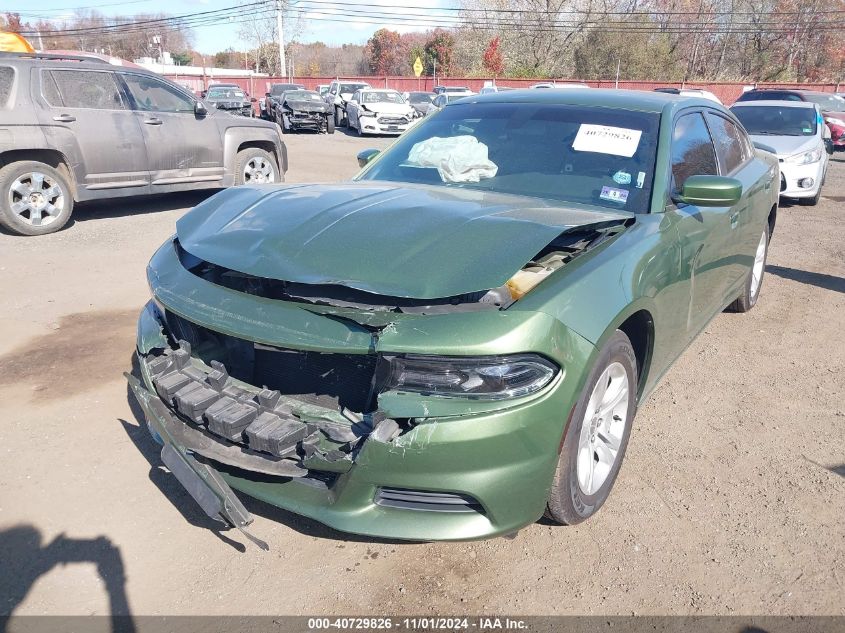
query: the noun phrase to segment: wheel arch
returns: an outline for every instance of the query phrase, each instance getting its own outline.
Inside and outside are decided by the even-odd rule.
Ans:
[[[27,161],[35,161],[44,163],[64,174],[74,200],[78,200],[76,178],[70,166],[70,162],[65,154],[55,149],[15,149],[0,153],[0,168],[16,162]]]
[[[644,390],[649,378],[653,354],[655,338],[655,326],[653,312],[648,305],[632,304],[613,319],[600,338],[596,345],[596,349],[601,349],[612,335],[618,330],[622,331],[629,339],[634,350],[637,366],[637,391],[638,399],[642,397]]]
[[[778,206],[776,202],[772,207],[769,213],[767,220],[769,228],[769,239],[770,241],[774,232],[777,216]]]

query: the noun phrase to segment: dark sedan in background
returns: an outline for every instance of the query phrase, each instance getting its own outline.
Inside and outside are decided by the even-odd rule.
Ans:
[[[205,95],[205,101],[219,110],[224,110],[236,115],[240,115],[251,117],[255,116],[253,105],[254,99],[251,99],[242,88],[234,84],[217,84],[209,87]]]

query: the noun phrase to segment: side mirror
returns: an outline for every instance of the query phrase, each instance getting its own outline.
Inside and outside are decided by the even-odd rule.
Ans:
[[[250,100],[251,103],[256,103],[257,101],[258,100],[254,97],[251,97]]]
[[[753,146],[757,149],[759,149],[773,154],[777,154],[777,150],[770,146],[761,142],[757,141],[753,141]]]
[[[708,175],[695,175],[687,178],[683,185],[681,195],[673,197],[674,201],[704,207],[729,207],[735,205],[740,199],[742,195],[742,183],[736,179],[722,176]]]
[[[271,93],[270,92],[266,92],[265,95],[265,97],[269,98],[271,95]]]
[[[357,159],[359,167],[364,167],[376,157],[381,151],[377,149],[365,149],[357,154]]]
[[[196,101],[194,109],[195,115],[202,117],[208,115],[208,111],[206,107],[202,101]]]

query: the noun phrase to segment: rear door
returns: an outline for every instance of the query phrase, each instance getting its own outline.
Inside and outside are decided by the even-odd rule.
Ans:
[[[683,324],[677,324],[686,330],[688,343],[715,314],[724,307],[723,301],[729,286],[729,275],[725,273],[733,263],[734,240],[731,219],[732,207],[707,207],[671,202],[666,212],[675,218],[679,238],[681,275],[688,285],[688,302]],[[714,145],[702,111],[684,111],[675,121],[671,151],[673,192],[680,192],[686,179],[695,175],[718,175],[719,171]]]
[[[146,193],[149,182],[146,151],[142,132],[113,71],[107,68],[101,70],[45,68],[40,71],[40,80],[33,89],[39,91],[34,97],[38,106],[38,117],[49,142],[58,149],[71,156],[71,161],[78,161],[77,175],[81,197],[86,199],[85,190],[129,188],[134,193]]]
[[[772,187],[772,179],[767,175],[771,168],[762,161],[756,159],[753,147],[744,130],[728,117],[714,111],[707,111],[705,117],[714,143],[720,174],[739,180],[743,186],[742,199],[732,208],[729,216],[731,231],[730,253],[731,261],[724,271],[728,278],[725,301],[730,300],[738,287],[744,283],[751,267],[769,210],[766,206],[771,197],[762,193]]]
[[[163,80],[144,74],[120,71],[119,75],[124,82],[137,121],[141,128],[145,142],[151,175],[151,191],[189,188],[183,185],[207,183],[210,187],[222,181],[224,173],[223,154],[223,142],[215,117],[227,117],[232,115],[212,111],[205,115],[197,115],[195,109],[197,100],[185,92]]]

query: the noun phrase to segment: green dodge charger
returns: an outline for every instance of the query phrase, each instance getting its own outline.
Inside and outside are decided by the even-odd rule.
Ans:
[[[396,539],[476,539],[511,533],[545,515],[560,524],[575,524],[595,514],[607,499],[621,466],[638,406],[706,324],[724,309],[748,312],[758,299],[777,209],[779,174],[776,157],[754,147],[740,123],[728,110],[710,101],[656,93],[606,90],[510,91],[461,99],[414,126],[384,152],[361,152],[362,170],[350,183],[237,186],[209,198],[179,220],[176,233],[154,254],[147,271],[152,298],[140,315],[137,338],[138,370],[128,378],[169,469],[209,515],[242,530],[253,520],[238,492],[349,532]]]

